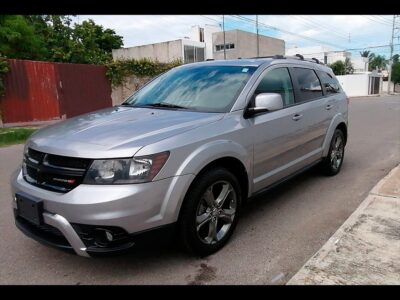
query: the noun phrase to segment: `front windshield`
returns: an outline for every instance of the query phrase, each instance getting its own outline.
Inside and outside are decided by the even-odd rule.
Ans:
[[[153,107],[188,110],[206,112],[228,112],[233,105],[236,99],[255,70],[256,67],[201,65],[186,67],[173,69],[157,78],[140,90],[128,98],[123,104],[139,107]]]

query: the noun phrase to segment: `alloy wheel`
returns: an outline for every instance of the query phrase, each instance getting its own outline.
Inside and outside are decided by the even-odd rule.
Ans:
[[[209,186],[201,197],[197,210],[196,217],[196,229],[198,236],[203,243],[208,244],[214,244],[221,240],[229,231],[236,214],[237,204],[237,195],[232,185],[226,181],[218,181]]]
[[[342,162],[344,150],[344,145],[342,137],[339,135],[337,135],[335,139],[334,144],[332,149],[330,158],[331,160],[331,164],[332,168],[336,171],[340,166]]]

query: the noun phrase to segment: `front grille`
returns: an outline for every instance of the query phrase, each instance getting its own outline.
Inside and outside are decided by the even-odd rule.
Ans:
[[[70,157],[44,153],[33,149],[29,148],[24,157],[23,170],[24,179],[29,183],[47,190],[55,191],[65,193],[73,189],[82,183],[84,177],[88,168],[93,160],[87,159]]]

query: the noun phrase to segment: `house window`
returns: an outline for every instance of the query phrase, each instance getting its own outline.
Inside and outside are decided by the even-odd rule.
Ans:
[[[184,45],[184,63],[191,63],[195,62],[204,61],[204,48],[187,45]]]
[[[233,49],[235,48],[235,44],[233,43],[227,43],[226,45],[225,43],[225,48],[226,50]],[[224,44],[220,44],[216,45],[215,51],[223,51],[224,49]]]

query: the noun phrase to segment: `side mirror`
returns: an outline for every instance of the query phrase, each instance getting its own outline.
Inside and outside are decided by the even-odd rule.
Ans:
[[[259,113],[265,112],[269,112],[279,110],[283,108],[283,101],[281,95],[277,93],[261,93],[256,96],[255,101],[255,106],[253,107],[248,108],[246,112],[245,117],[249,117]]]

